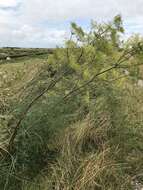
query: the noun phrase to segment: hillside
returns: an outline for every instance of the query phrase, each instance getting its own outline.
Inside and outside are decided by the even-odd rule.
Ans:
[[[113,21],[104,25],[92,23],[92,31],[88,34],[80,27],[73,23],[71,24],[73,38],[66,42],[64,48],[57,48],[53,51],[47,53],[47,49],[1,49],[0,54],[5,55],[0,65],[0,189],[5,190],[116,190],[130,190],[141,189],[143,181],[143,88],[137,82],[142,79],[143,47],[142,41],[137,41],[132,39],[122,44],[119,36],[124,32],[121,18],[118,14]],[[5,60],[6,56],[11,57],[11,60]],[[18,58],[12,55],[20,55]]]

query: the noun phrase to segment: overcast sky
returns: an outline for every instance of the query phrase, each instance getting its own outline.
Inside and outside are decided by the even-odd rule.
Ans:
[[[90,25],[90,19],[102,22],[103,21],[111,20],[116,14],[121,14],[124,20],[124,24],[126,31],[126,35],[130,35],[133,33],[139,33],[143,34],[143,0],[92,0],[0,0],[0,46],[9,46],[32,47],[54,47],[57,45],[62,45],[64,40],[68,35],[71,20],[86,28]]]

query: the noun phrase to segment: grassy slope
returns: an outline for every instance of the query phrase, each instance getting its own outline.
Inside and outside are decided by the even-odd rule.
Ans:
[[[19,59],[13,60],[9,62],[6,62],[0,65],[0,86],[1,90],[0,93],[6,97],[4,98],[12,98],[18,95],[21,89],[23,89],[26,84],[31,81],[39,70],[40,67],[44,64],[47,59],[47,56],[41,57],[37,57],[39,56],[31,58]]]
[[[21,100],[21,95],[24,94],[25,89],[27,85],[35,76],[39,71],[39,70],[43,64],[47,61],[47,55],[45,56],[41,56],[29,57],[23,58],[13,59],[10,61],[6,61],[2,63],[4,64],[0,64],[0,125],[1,129],[0,140],[0,144],[4,145],[3,144],[3,141],[6,140],[7,135],[6,137],[5,133],[7,133],[7,125],[10,118],[13,117],[13,112],[15,105],[22,104],[19,102],[23,100]]]
[[[120,128],[112,128],[108,119],[108,115],[102,115],[99,122],[104,124],[99,127],[97,123],[87,118],[68,129],[64,130],[63,134],[57,136],[54,140],[49,143],[46,136],[46,126],[50,121],[52,126],[62,126],[64,116],[59,112],[62,107],[54,114],[59,114],[47,121],[50,116],[48,112],[50,109],[47,102],[44,104],[38,104],[27,121],[23,124],[31,128],[34,126],[39,127],[39,131],[30,131],[29,134],[30,138],[24,137],[28,142],[24,145],[20,145],[22,149],[20,153],[23,157],[22,160],[27,167],[28,171],[20,169],[20,173],[15,173],[20,176],[29,177],[32,170],[36,171],[38,175],[35,179],[35,181],[22,180],[22,187],[17,185],[12,186],[13,182],[9,181],[7,186],[9,190],[21,189],[28,190],[49,190],[53,189],[53,183],[55,188],[55,189],[68,190],[91,190],[95,188],[100,190],[104,190],[108,189],[112,190],[131,189],[130,183],[133,177],[138,174],[141,175],[142,170],[141,139],[142,136],[138,133],[140,129],[132,130],[132,125],[136,125],[131,123],[131,127],[124,130],[124,126]],[[40,68],[44,65],[47,59],[47,56],[37,56],[21,59],[13,60],[0,65],[0,100],[1,106],[7,105],[8,106],[7,110],[3,112],[4,115],[10,112],[9,106],[13,102],[18,102],[20,95],[24,92],[25,88],[35,77],[39,72]],[[44,146],[41,141],[37,146],[37,139],[43,140],[47,140],[48,145],[46,145],[51,151],[53,157],[53,152],[59,153],[57,157],[50,161],[49,154],[47,157],[48,163],[43,163],[42,156],[45,156],[45,149],[40,147]],[[35,162],[41,160],[44,165],[44,170],[39,171],[35,170],[40,166]],[[25,146],[27,150],[29,158],[24,158]],[[35,117],[35,124],[29,118]],[[134,110],[138,109],[136,101],[135,100],[136,107],[132,109]],[[40,119],[37,116],[41,114],[41,110],[43,113]],[[21,182],[21,178],[15,183]],[[130,118],[132,117],[131,113],[129,112]],[[40,139],[43,134],[44,139]],[[41,120],[45,125],[41,124]],[[29,153],[30,150],[34,152]],[[137,103],[140,104],[141,100]],[[45,130],[43,133],[40,131]],[[68,113],[66,117],[69,117]],[[129,144],[129,150],[127,147]],[[131,150],[135,147],[135,150]],[[31,137],[32,141],[29,140]],[[138,143],[138,145],[133,143]]]

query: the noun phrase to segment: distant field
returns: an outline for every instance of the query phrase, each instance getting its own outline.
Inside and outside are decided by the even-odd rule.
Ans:
[[[41,55],[49,54],[53,52],[53,49],[47,48],[48,49],[44,48],[22,48],[10,47],[6,47],[4,48],[0,48],[0,58],[1,62],[7,58],[8,57],[12,58],[10,59],[15,58],[30,56]]]

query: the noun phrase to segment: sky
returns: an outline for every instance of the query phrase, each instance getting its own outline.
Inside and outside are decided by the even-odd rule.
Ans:
[[[86,29],[90,26],[90,21],[94,20],[98,22],[104,22],[112,20],[113,17],[118,14],[121,14],[123,18],[126,36],[130,36],[134,33],[138,33],[143,34],[143,0],[135,0],[137,1],[129,0],[0,0],[0,46],[2,47],[6,46],[31,47],[54,47],[63,45],[64,41],[68,38],[70,29],[70,22],[75,22],[79,25]]]

